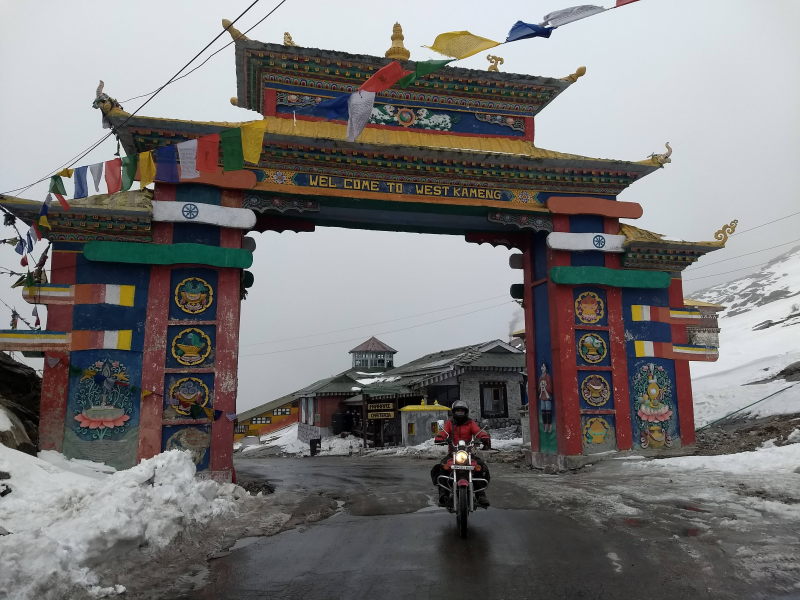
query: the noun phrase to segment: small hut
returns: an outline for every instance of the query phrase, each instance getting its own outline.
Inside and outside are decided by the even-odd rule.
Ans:
[[[439,431],[438,420],[448,417],[447,411],[451,409],[436,402],[428,405],[426,400],[422,399],[420,405],[408,405],[400,409],[401,416],[402,438],[403,446],[413,446],[418,445],[429,439]]]

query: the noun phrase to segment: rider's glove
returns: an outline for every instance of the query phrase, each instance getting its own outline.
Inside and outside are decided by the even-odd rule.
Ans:
[[[482,440],[484,450],[488,450],[491,449],[491,440],[487,438],[487,439]]]

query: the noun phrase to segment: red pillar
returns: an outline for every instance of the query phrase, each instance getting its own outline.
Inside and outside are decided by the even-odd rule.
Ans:
[[[685,360],[674,360],[678,412],[681,442],[682,446],[690,445],[695,443],[695,434],[693,400],[689,363]],[[684,306],[682,279],[674,276],[671,280],[669,291],[669,303],[671,307],[679,308]],[[689,340],[685,325],[671,325],[672,344],[685,344]]]
[[[536,452],[540,451],[538,410],[536,355],[535,340],[535,312],[533,287],[534,277],[534,235],[529,235],[523,248],[523,280],[524,288],[523,305],[525,333],[526,367],[528,375],[527,387],[531,451]]]
[[[574,324],[573,286],[557,285],[548,279],[548,294],[550,314],[553,381],[556,427],[559,455],[582,455],[580,408],[578,393],[575,337]],[[570,252],[548,250],[548,270],[555,266],[570,266]],[[569,221],[567,215],[553,215],[554,231],[569,231]]]
[[[622,296],[622,290],[618,288],[607,288],[608,315],[609,333],[615,412],[617,447],[620,451],[632,449],[632,433],[631,414],[628,379],[626,342],[624,335],[624,322]],[[611,218],[604,218],[604,233],[611,234],[619,234],[619,223],[617,219]],[[621,268],[620,254],[605,253],[605,267],[617,269]]]
[[[45,352],[40,405],[39,438],[39,449],[62,451],[69,386],[69,374],[70,356],[69,352]],[[77,251],[53,250],[51,265],[51,282],[59,284],[74,284],[76,280],[76,271]],[[47,329],[54,331],[72,331],[72,305],[49,305],[47,312]]]

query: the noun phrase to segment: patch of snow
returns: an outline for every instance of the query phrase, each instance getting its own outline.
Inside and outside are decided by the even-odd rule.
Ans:
[[[800,445],[775,446],[758,449],[754,451],[726,455],[704,456],[688,456],[662,459],[627,465],[636,468],[655,468],[690,471],[707,470],[732,474],[772,474],[793,472],[800,464]],[[798,492],[800,492],[800,478],[798,478]]]
[[[12,428],[12,424],[11,420],[6,411],[5,407],[0,407],[0,431],[10,431]]]
[[[102,479],[109,474],[116,472],[115,468],[102,463],[79,459],[67,459],[63,454],[50,450],[39,452],[37,456],[42,460],[64,471],[74,473],[96,479]]]
[[[93,566],[115,560],[124,565],[126,554],[143,547],[164,548],[184,529],[232,513],[246,493],[239,486],[195,478],[195,467],[189,454],[176,450],[157,455],[128,470],[107,474],[88,461],[72,461],[45,453],[43,460],[0,445],[0,469],[11,474],[6,482],[12,491],[2,499],[2,526],[10,533],[0,537],[0,589],[19,600],[48,600],[79,595],[64,591],[78,589],[95,597],[122,594],[126,588],[113,582],[101,582]]]
[[[800,443],[800,428],[794,430],[787,436],[786,441],[789,443]]]

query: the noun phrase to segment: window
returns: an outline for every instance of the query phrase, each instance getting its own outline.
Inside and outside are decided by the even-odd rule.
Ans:
[[[271,417],[262,416],[260,417],[253,417],[250,422],[254,425],[267,424],[271,424]]]
[[[291,413],[291,408],[289,407],[280,407],[282,408],[277,408],[273,410],[273,415],[277,416],[280,415],[290,415]]]
[[[500,382],[496,383],[485,383],[480,385],[481,403],[481,416],[484,418],[504,418],[508,416],[507,399],[505,383]]]
[[[439,428],[438,423],[439,422],[435,421],[431,423],[431,433],[434,434],[438,434],[439,432]]]
[[[414,423],[407,423],[407,435],[412,436],[416,435],[416,424]]]
[[[248,425],[237,425],[235,431],[235,433],[247,433],[248,429]]]

